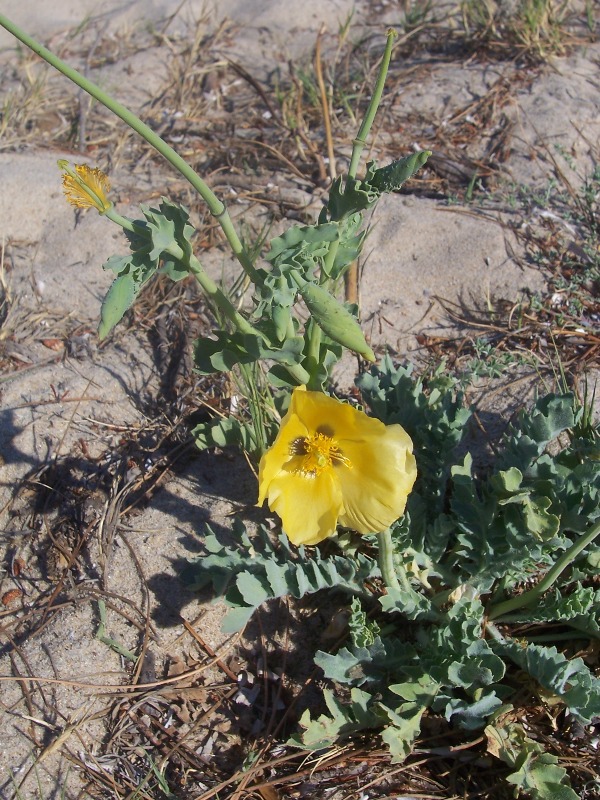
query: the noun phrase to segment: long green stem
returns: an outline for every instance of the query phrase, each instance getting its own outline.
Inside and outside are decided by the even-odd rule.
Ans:
[[[267,422],[264,407],[266,398],[259,390],[258,380],[256,375],[257,369],[257,365],[239,364],[238,366],[241,378],[243,382],[243,393],[247,400],[255,438],[254,442],[255,448],[255,454],[257,458],[261,458],[267,448],[266,423]]]
[[[321,275],[321,283],[325,282],[326,279],[331,273],[339,249],[340,241],[339,237],[330,243],[328,251],[324,259],[322,272]]]
[[[378,546],[378,562],[382,577],[386,586],[399,591],[401,587],[399,582],[397,573],[394,565],[393,552],[393,547],[391,537],[391,531],[388,527],[387,529],[377,534]]]
[[[263,335],[249,323],[236,309],[216,283],[206,272],[196,257],[192,254],[187,261],[187,265],[190,270],[207,296],[240,332],[258,336],[264,340]],[[184,256],[184,264],[186,260]]]
[[[134,221],[118,213],[114,208],[114,206],[112,206],[101,214],[124,229],[132,233],[137,233],[143,237],[146,233],[145,229],[140,226],[135,224]]]
[[[348,175],[348,179],[355,179],[360,158],[379,106],[383,92],[391,57],[394,39],[397,35],[396,31],[390,28],[387,33],[387,38],[386,45],[382,61],[375,88],[364,119],[357,135],[354,141]]]
[[[241,243],[225,205],[181,156],[125,106],[115,100],[94,83],[83,76],[76,70],[67,64],[21,29],[5,16],[0,13],[0,25],[61,73],[110,110],[143,138],[177,169],[190,183],[206,203],[211,213],[218,221],[236,257],[247,274],[254,283],[259,282],[259,276],[250,257]]]
[[[590,528],[588,532],[584,535],[567,550],[563,554],[540,582],[530,590],[491,607],[487,614],[489,620],[493,620],[518,609],[529,607],[534,603],[548,590],[561,574],[575,559],[600,533],[600,521]]]

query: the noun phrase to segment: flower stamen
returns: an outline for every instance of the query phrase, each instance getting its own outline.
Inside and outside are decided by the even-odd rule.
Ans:
[[[112,204],[108,199],[108,193],[110,189],[110,183],[105,173],[98,168],[92,168],[87,165],[75,165],[73,170],[65,160],[59,160],[59,166],[64,171],[63,180],[63,191],[68,202],[77,208],[85,209],[94,207],[102,214],[111,208]]]
[[[290,455],[303,456],[301,464],[294,472],[310,478],[316,477],[324,470],[341,465],[352,468],[351,462],[343,453],[332,437],[320,432],[305,437],[299,437],[290,444]]]

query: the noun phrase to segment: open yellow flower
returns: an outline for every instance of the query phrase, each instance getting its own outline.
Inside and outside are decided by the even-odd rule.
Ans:
[[[259,506],[267,499],[270,508],[281,518],[284,530],[294,545],[315,544],[333,534],[338,523],[364,534],[383,531],[402,515],[417,474],[411,439],[399,424],[386,425],[351,406],[319,392],[308,391],[302,386],[294,389],[289,410],[283,419],[275,442],[262,458],[259,467]]]
[[[107,211],[112,205],[107,196],[110,189],[110,183],[106,174],[98,168],[92,168],[87,165],[75,165],[73,170],[65,160],[59,160],[59,165],[65,172],[63,179],[63,191],[68,202],[75,207],[83,209],[94,207],[101,213]]]

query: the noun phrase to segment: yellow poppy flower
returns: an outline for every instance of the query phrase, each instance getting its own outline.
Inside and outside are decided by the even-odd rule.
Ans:
[[[401,516],[417,475],[411,439],[399,424],[386,425],[351,406],[319,392],[308,391],[302,386],[294,390],[289,409],[283,420],[275,442],[262,458],[259,467],[259,506],[267,500],[270,508],[281,518],[284,531],[294,545],[315,544],[333,534],[338,523],[364,534],[383,531]]]
[[[101,213],[107,211],[112,205],[107,196],[110,189],[110,183],[106,174],[98,168],[92,168],[87,165],[75,165],[74,170],[68,166],[68,162],[61,160],[58,165],[67,173],[63,176],[63,191],[68,202],[75,207],[85,209],[94,207]]]

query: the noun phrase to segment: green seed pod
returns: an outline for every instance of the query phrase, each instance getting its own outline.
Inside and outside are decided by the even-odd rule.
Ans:
[[[314,320],[331,339],[344,346],[371,362],[376,360],[373,352],[368,345],[358,322],[350,312],[326,290],[322,286],[309,282],[299,288],[299,292]]]

